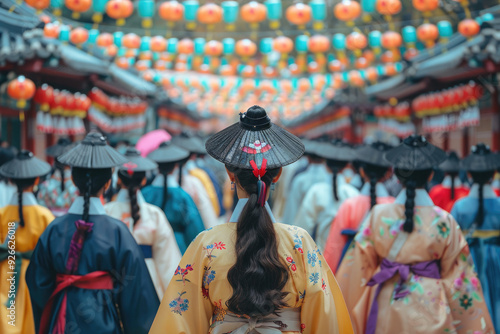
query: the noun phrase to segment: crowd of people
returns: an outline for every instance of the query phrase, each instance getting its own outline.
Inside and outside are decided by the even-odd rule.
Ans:
[[[461,160],[454,152],[446,153],[421,136],[411,135],[396,146],[374,140],[355,147],[339,139],[300,139],[271,122],[264,109],[255,105],[240,115],[240,121],[205,140],[187,132],[157,144],[113,149],[102,134],[92,131],[79,144],[62,137],[46,154],[54,160],[53,167],[26,151],[0,147],[0,333],[186,333],[190,334],[311,333],[431,333],[490,334],[500,330],[500,193],[498,175],[500,156],[481,143],[472,147],[470,155]]]

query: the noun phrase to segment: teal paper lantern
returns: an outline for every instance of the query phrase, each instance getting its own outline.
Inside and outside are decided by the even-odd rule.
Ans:
[[[382,34],[380,31],[378,31],[374,30],[376,31],[371,31],[368,36],[368,40],[370,47],[374,49],[378,49],[381,48],[381,44]]]
[[[235,40],[231,38],[226,38],[222,40],[223,48],[223,54],[226,55],[231,55],[234,53],[235,47]]]
[[[145,51],[149,51],[150,49],[150,42],[151,38],[147,36],[143,36],[141,40],[140,49],[141,52]]]
[[[172,53],[177,53],[178,38],[169,38],[167,44],[167,52]]]
[[[295,41],[295,45],[296,51],[300,53],[304,53],[308,51],[308,47],[309,37],[305,35],[298,35]]]
[[[87,42],[92,45],[96,43],[97,37],[98,37],[100,33],[99,30],[95,29],[91,29],[90,31],[89,29],[89,34]]]
[[[375,12],[376,8],[376,0],[361,0],[361,5],[363,12],[370,14]]]
[[[152,18],[154,14],[155,9],[155,5],[154,1],[150,0],[140,0],[138,4],[138,12],[139,16],[143,19],[142,22],[142,27],[147,29],[151,28],[153,23]]]
[[[197,55],[203,55],[204,53],[205,44],[206,42],[204,38],[197,38],[193,40],[194,44],[194,53]]]
[[[69,41],[70,34],[70,30],[69,26],[64,25],[60,27],[59,38],[61,41],[65,42]]]
[[[323,22],[326,18],[326,4],[324,0],[312,0],[309,4],[311,8],[312,12],[312,17],[314,21],[313,24],[313,29],[318,30],[322,30],[324,26],[324,22]]]
[[[483,15],[479,18],[478,19],[482,22],[478,22],[481,24],[483,22],[488,22],[494,20],[494,15],[491,13],[487,13]]]
[[[344,51],[346,47],[346,39],[345,35],[338,33],[333,36],[333,45],[335,49],[340,51]]]
[[[234,30],[235,24],[236,21],[238,17],[239,9],[238,2],[234,1],[224,1],[220,4],[223,10],[223,19],[226,24],[227,24],[226,29],[231,31]]]
[[[98,24],[102,22],[103,16],[103,14],[105,11],[108,0],[93,0],[92,3],[92,9],[94,13],[92,17],[93,22]]]
[[[447,39],[453,35],[453,29],[451,23],[448,21],[443,20],[443,21],[438,22],[437,25],[439,33],[439,36],[442,38]]]
[[[51,0],[50,3],[50,5],[53,9],[53,14],[57,16],[61,16],[62,14],[62,7],[64,4],[64,0]]]
[[[415,27],[411,26],[407,26],[402,29],[402,36],[405,43],[409,44],[413,44],[417,42],[417,35]]]
[[[197,26],[195,22],[197,17],[197,12],[199,8],[199,4],[198,1],[194,0],[187,0],[183,2],[184,10],[184,18],[186,22],[187,20],[187,28],[189,29],[193,29]]]
[[[263,38],[260,42],[260,49],[261,53],[266,54],[268,54],[272,52],[273,46],[273,39],[271,38]]]
[[[263,4],[265,4],[267,11],[267,16],[270,22],[270,27],[273,29],[278,29],[280,25],[280,20],[282,16],[282,5],[281,0],[268,0]]]
[[[116,31],[118,32],[113,33],[113,37],[114,43],[117,47],[121,47],[122,45],[122,39],[124,35],[124,33],[120,31]]]

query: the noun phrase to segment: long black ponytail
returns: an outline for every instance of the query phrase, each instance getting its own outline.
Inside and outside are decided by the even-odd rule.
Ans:
[[[384,178],[387,173],[389,169],[388,167],[383,167],[366,163],[364,163],[360,166],[365,174],[369,178],[370,190],[370,208],[373,208],[377,203],[376,188],[376,184]]]
[[[417,171],[397,168],[395,170],[395,174],[399,180],[403,185],[406,189],[405,216],[405,222],[403,226],[403,230],[408,233],[412,232],[414,228],[414,213],[415,201],[416,189],[425,187],[426,184],[429,178],[432,173],[432,169],[418,170]]]
[[[11,182],[16,185],[18,194],[18,205],[19,223],[21,227],[25,227],[25,223],[23,213],[23,194],[24,190],[34,185],[36,180],[36,178],[31,178],[27,179],[11,179]]]
[[[73,167],[72,170],[72,175],[73,181],[75,185],[78,189],[81,195],[83,194],[84,203],[82,220],[88,223],[89,219],[90,198],[97,195],[111,178],[112,174],[112,168],[94,169],[89,169],[85,168]]]
[[[475,218],[475,223],[477,224],[477,228],[481,226],[484,220],[484,196],[483,191],[485,183],[486,185],[493,177],[496,171],[487,171],[485,172],[470,172],[471,177],[473,181],[473,183],[478,184],[479,189],[478,200],[478,211]]]
[[[258,191],[257,180],[251,170],[240,169],[227,166],[228,170],[234,173],[238,183],[249,195],[248,202],[242,212],[237,224],[237,232],[235,248],[236,252],[236,263],[228,271],[227,278],[233,290],[233,294],[226,304],[231,312],[242,315],[255,316],[264,316],[276,312],[286,306],[284,299],[288,294],[282,291],[289,277],[288,268],[282,261],[278,252],[278,242],[272,221],[265,208],[258,203]],[[269,169],[261,179],[269,189],[272,181],[278,174],[281,169]]]
[[[333,176],[332,184],[333,192],[333,196],[336,202],[339,200],[337,188],[337,175],[347,166],[348,162],[344,161],[334,160],[327,159],[326,162],[327,165],[332,172]]]
[[[167,202],[168,194],[168,182],[167,184],[168,179],[167,179],[169,174],[173,171],[176,165],[176,162],[170,162],[168,163],[160,163],[159,162],[158,167],[160,174],[164,176],[163,183],[163,188],[162,207],[161,205],[162,210],[165,210],[165,206]],[[182,170],[179,166],[179,173],[182,174]]]
[[[133,224],[132,228],[136,226],[136,223],[141,219],[140,213],[140,209],[137,200],[137,192],[141,187],[144,180],[146,176],[146,172],[136,172],[130,173],[126,170],[118,170],[118,177],[122,183],[127,189],[129,197],[131,216],[133,220]]]
[[[455,199],[455,179],[458,175],[458,173],[449,173],[449,174],[451,178],[451,199]]]
[[[61,193],[65,191],[65,176],[64,169],[65,171],[65,166],[57,161],[57,159],[56,157],[55,164],[55,169],[59,171],[61,178],[61,182],[60,187]]]

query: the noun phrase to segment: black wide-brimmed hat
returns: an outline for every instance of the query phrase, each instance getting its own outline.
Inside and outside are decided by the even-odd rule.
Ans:
[[[211,136],[206,143],[206,149],[209,155],[228,166],[245,169],[253,169],[251,162],[254,161],[259,167],[264,158],[266,161],[266,169],[273,169],[288,165],[296,161],[304,154],[305,148],[299,138],[273,123],[272,123],[265,110],[259,106],[252,106],[244,113],[240,113],[240,121]]]
[[[11,179],[27,179],[34,178],[48,174],[51,170],[51,166],[46,162],[39,159],[34,156],[32,152],[25,150],[21,150],[14,159],[4,164],[0,169],[0,173],[3,177]]]
[[[189,157],[190,152],[180,147],[170,141],[160,144],[159,148],[150,153],[147,157],[152,160],[159,164],[164,163],[172,163],[179,162]]]
[[[110,168],[121,165],[126,162],[126,158],[106,143],[106,138],[101,134],[97,132],[90,132],[78,145],[62,155],[58,157],[58,161],[63,164],[74,167],[93,169]]]
[[[438,169],[446,173],[458,173],[460,170],[461,161],[456,152],[452,151],[450,151],[447,156],[446,160],[438,166]]]
[[[438,166],[440,164],[446,159],[446,154],[444,151],[428,142],[425,137],[418,135],[412,135],[403,140],[403,142],[399,145],[386,153],[385,158],[390,162],[393,167],[401,169],[414,170],[414,171],[421,170],[431,169]]]
[[[305,150],[304,154],[308,155],[317,156],[318,144],[318,142],[317,141],[304,138],[301,139],[301,140],[304,146]]]
[[[462,160],[462,166],[466,171],[471,172],[485,172],[494,171],[500,167],[500,155],[492,153],[489,147],[483,143],[479,143],[471,148],[471,154],[466,157]]]
[[[56,158],[63,154],[67,152],[71,149],[76,146],[76,143],[72,143],[70,139],[66,137],[61,137],[63,138],[59,138],[56,144],[51,146],[46,149],[46,154],[47,156]]]
[[[142,157],[139,151],[133,147],[129,147],[124,155],[127,161],[121,165],[119,169],[128,171],[133,172],[144,172],[153,170],[157,168],[158,164],[151,159]]]
[[[360,146],[355,149],[356,161],[367,164],[383,167],[389,167],[392,165],[385,158],[385,154],[393,147],[385,143],[377,141],[370,144]]]
[[[191,133],[185,131],[178,135],[172,138],[172,143],[183,149],[188,151],[193,154],[206,154],[206,152],[203,140]]]
[[[342,161],[347,162],[353,161],[356,157],[353,149],[349,144],[339,139],[334,139],[333,141],[327,142],[317,142],[317,155],[328,160]]]

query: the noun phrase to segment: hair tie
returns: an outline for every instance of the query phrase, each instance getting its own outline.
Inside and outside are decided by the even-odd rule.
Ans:
[[[250,164],[252,167],[254,176],[258,178],[257,185],[257,189],[258,203],[261,207],[265,206],[267,190],[267,185],[260,179],[266,174],[267,170],[266,171],[267,163],[267,159],[263,159],[261,167],[259,169],[258,167],[254,160],[250,160]]]

